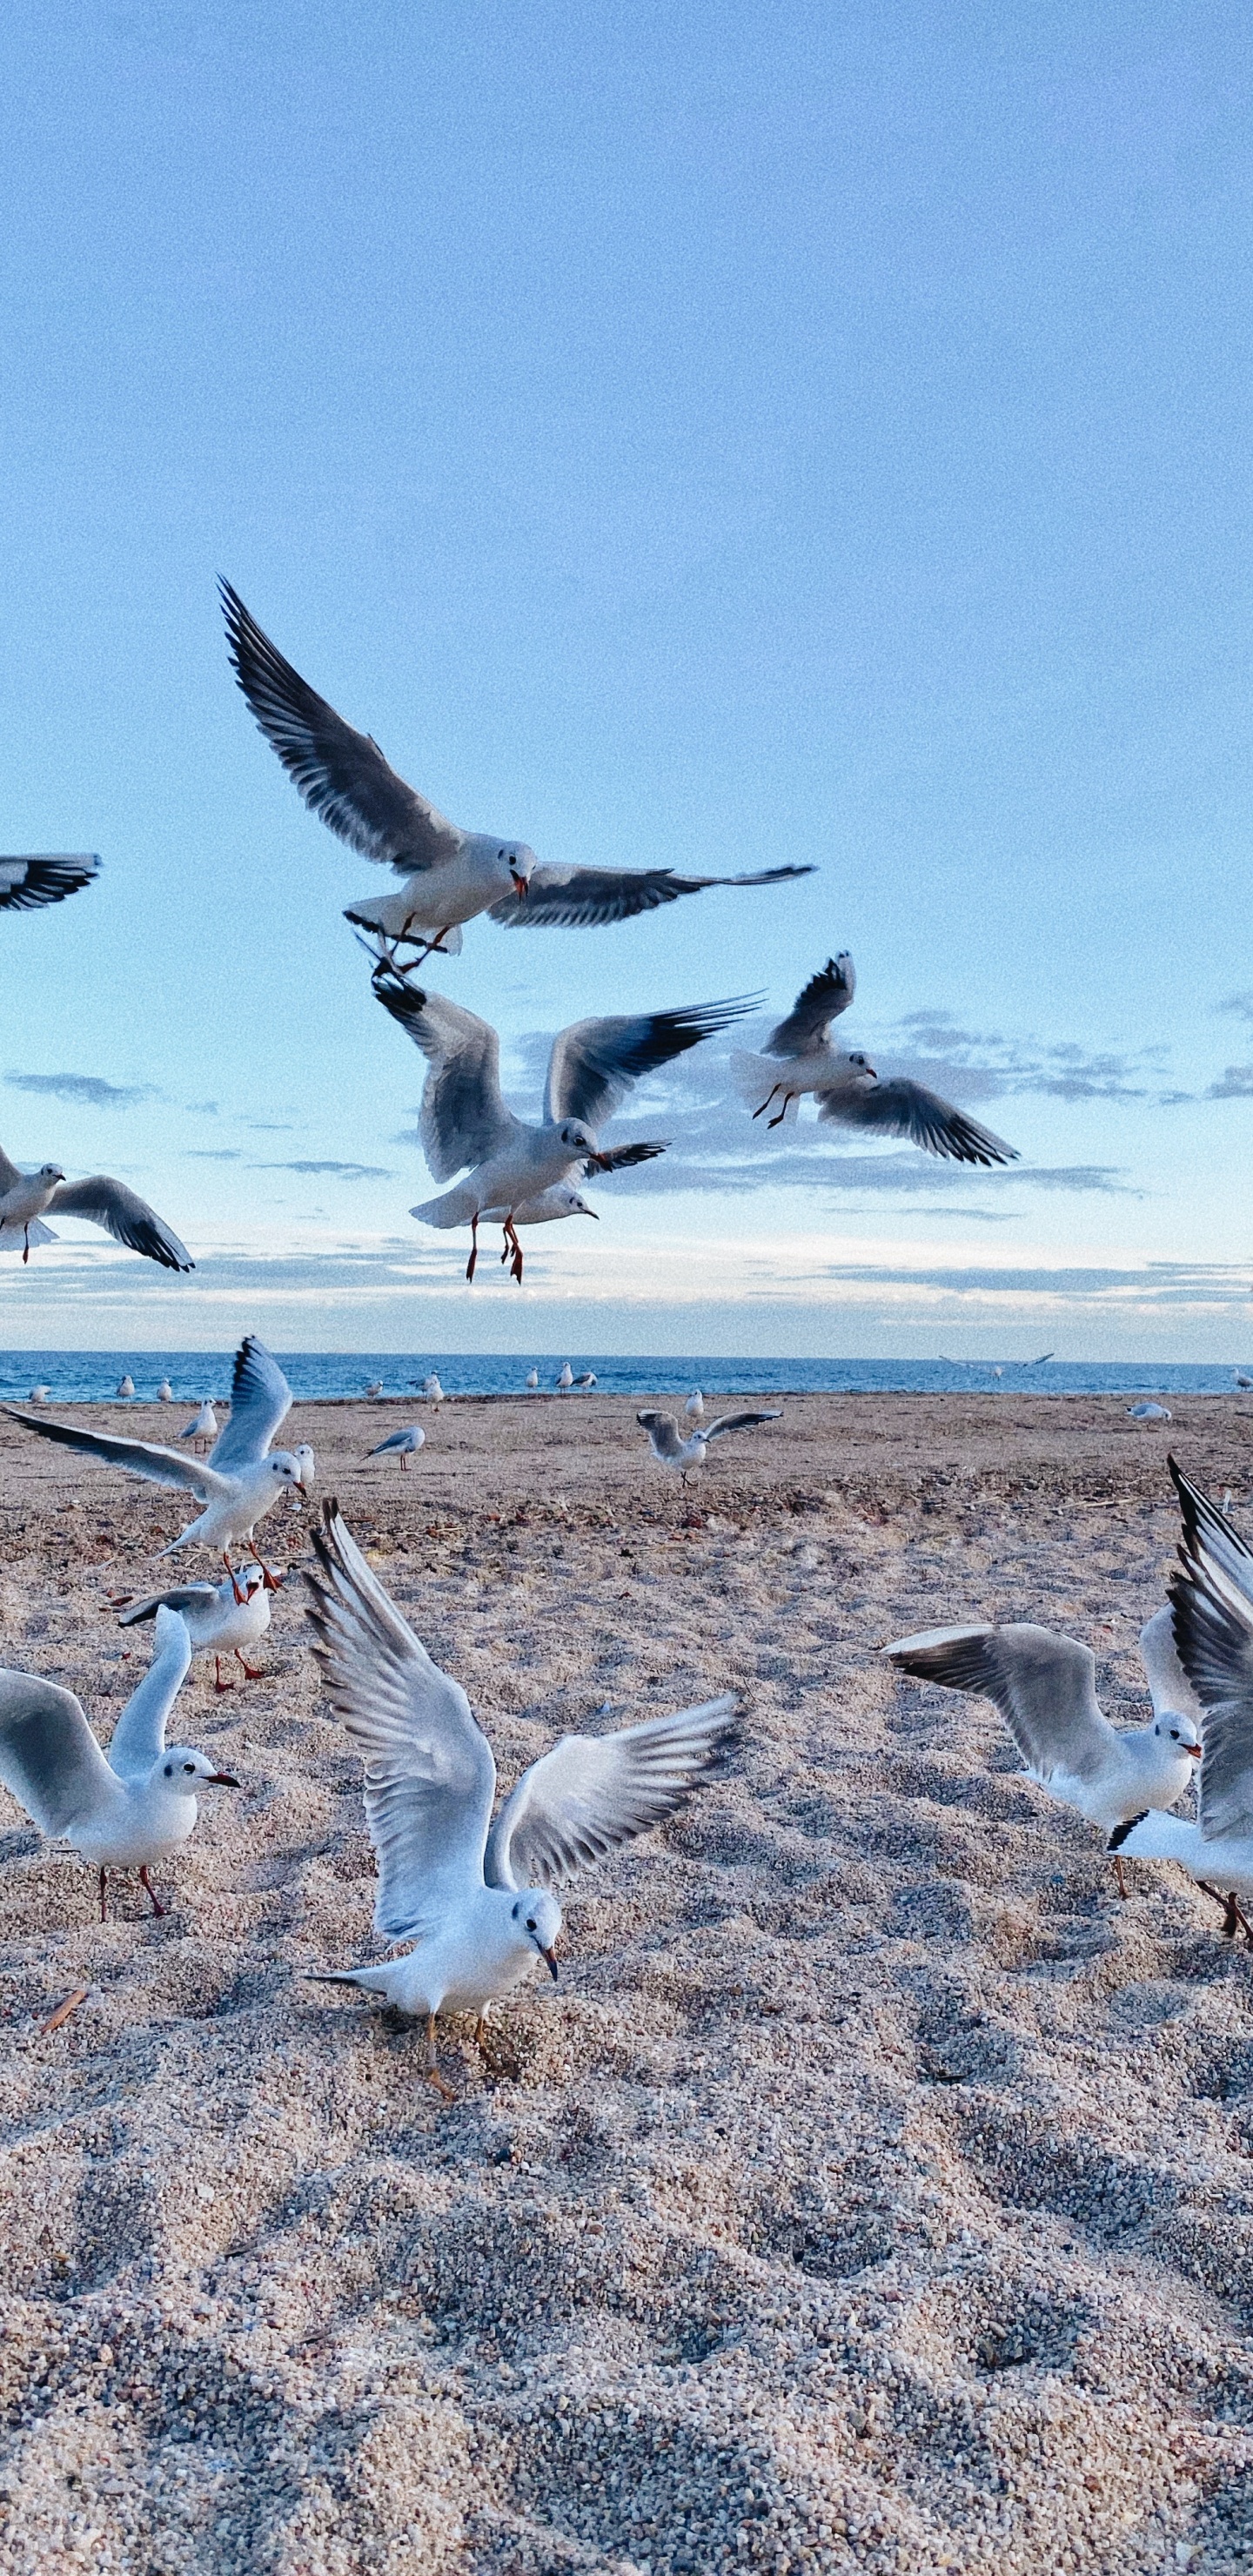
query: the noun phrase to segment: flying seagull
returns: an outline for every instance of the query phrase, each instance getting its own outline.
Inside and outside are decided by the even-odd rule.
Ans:
[[[399,893],[380,899],[368,897],[346,909],[346,919],[375,935],[393,958],[399,945],[415,950],[414,963],[430,951],[459,954],[462,924],[485,912],[505,926],[599,926],[624,920],[711,886],[764,886],[813,873],[812,867],[790,865],[734,877],[683,876],[668,867],[637,871],[538,864],[530,847],[504,835],[467,832],[450,821],[392,770],[374,738],[353,729],[307,684],[262,631],[228,581],[220,582],[232,666],[255,720],[313,812],[361,856],[391,867],[402,882]]]
[[[637,1422],[647,1430],[653,1458],[686,1482],[688,1473],[705,1465],[708,1444],[718,1438],[780,1419],[781,1409],[747,1411],[720,1418],[707,1425],[700,1421],[687,1438],[681,1438],[675,1417],[664,1411],[646,1410],[637,1413]]]
[[[17,910],[48,907],[89,885],[98,873],[100,862],[95,854],[78,855],[26,856],[0,856],[0,908]]]
[[[801,1095],[815,1093],[819,1119],[886,1135],[901,1136],[937,1157],[988,1166],[1018,1160],[1017,1151],[939,1096],[903,1076],[881,1081],[863,1053],[842,1053],[828,1044],[830,1025],[853,1001],[855,982],[852,957],[844,951],[813,976],[757,1054],[734,1054],[731,1071],[755,1120],[775,1106],[767,1125],[772,1128],[795,1116]]]
[[[12,1250],[21,1240],[23,1263],[28,1262],[32,1247],[58,1240],[55,1232],[41,1221],[45,1214],[83,1217],[104,1229],[118,1242],[169,1269],[187,1273],[195,1266],[181,1241],[139,1196],[118,1180],[101,1175],[69,1183],[59,1164],[48,1162],[33,1174],[25,1174],[0,1150],[0,1250]]]
[[[216,1586],[207,1583],[182,1586],[123,1606],[119,1596],[110,1605],[121,1610],[119,1625],[125,1627],[155,1619],[163,1608],[178,1613],[188,1631],[193,1656],[214,1654],[216,1691],[228,1692],[234,1685],[221,1679],[220,1661],[223,1651],[231,1650],[246,1679],[262,1678],[261,1670],[247,1663],[244,1648],[257,1645],[270,1627],[270,1596],[261,1565],[252,1562],[243,1564]]]
[[[741,1017],[754,1004],[738,999],[629,1017],[589,1018],[559,1032],[550,1052],[542,1123],[522,1122],[506,1107],[499,1083],[499,1038],[493,1026],[438,993],[422,991],[389,968],[379,967],[372,978],[377,997],[428,1059],[419,1119],[419,1136],[432,1177],[443,1182],[469,1167],[469,1176],[442,1196],[409,1211],[417,1220],[440,1229],[470,1224],[472,1245],[466,1276],[474,1278],[479,1223],[487,1211],[505,1209],[504,1228],[514,1278],[522,1279],[523,1257],[512,1214],[556,1183],[638,1161],[663,1149],[656,1144],[600,1149],[596,1130],[619,1109],[633,1084]]]

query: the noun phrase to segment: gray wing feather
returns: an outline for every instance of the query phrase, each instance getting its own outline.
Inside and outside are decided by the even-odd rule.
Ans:
[[[722,1762],[736,1732],[737,1697],[730,1693],[710,1703],[598,1738],[569,1734],[527,1770],[504,1805],[489,1838],[484,1868],[487,1884],[510,1889],[537,1886],[558,1890],[582,1869],[604,1859],[615,1848],[673,1815]]]
[[[365,857],[391,865],[404,878],[457,856],[465,835],[393,771],[374,739],[353,729],[300,676],[255,621],[229,583],[220,582],[231,659],[239,685],[260,728],[312,811],[339,837]]]
[[[1168,1455],[1168,1465],[1180,1505],[1186,1550],[1191,1554],[1203,1554],[1212,1562],[1216,1562],[1240,1591],[1253,1601],[1253,1552],[1225,1513],[1185,1474],[1174,1457]]]
[[[374,1926],[390,1940],[401,1940],[441,1910],[442,1892],[459,1899],[480,1877],[495,1788],[494,1760],[461,1688],[435,1665],[370,1571],[331,1501],[314,1541],[322,1577],[306,1576],[311,1598],[308,1608],[330,1701],[361,1749],[365,1766],[364,1799],[368,1830],[380,1864]]]
[[[380,968],[372,978],[375,995],[427,1058],[429,1066],[418,1122],[423,1151],[433,1177],[442,1183],[487,1160],[518,1131],[518,1123],[504,1103],[499,1083],[499,1039],[491,1025],[439,994],[418,989],[390,970]]]
[[[164,1752],[167,1720],[191,1662],[191,1643],[185,1623],[174,1609],[165,1605],[157,1608],[153,1660],[119,1718],[109,1748],[109,1766],[124,1780],[146,1777]]]
[[[22,1172],[0,1148],[0,1195],[4,1195],[22,1179]]]
[[[595,1160],[586,1162],[582,1169],[582,1176],[590,1179],[621,1170],[635,1167],[664,1153],[668,1148],[668,1140],[635,1142],[608,1149]]]
[[[1183,1668],[1205,1707],[1199,1801],[1201,1831],[1208,1840],[1219,1836],[1253,1837],[1253,1604],[1203,1547],[1185,1558],[1168,1585],[1174,1618],[1175,1641]]]
[[[40,1678],[13,1671],[0,1671],[0,1779],[45,1835],[59,1835],[116,1799],[120,1789],[73,1693]]]
[[[780,1057],[801,1057],[817,1042],[821,1041],[834,1018],[848,1008],[854,998],[855,974],[851,953],[842,952],[811,978],[798,996],[790,1013],[774,1029],[761,1051]]]
[[[660,1457],[671,1458],[678,1455],[683,1445],[674,1416],[651,1409],[637,1413],[637,1422],[648,1431],[654,1450]]]
[[[702,1427],[702,1437],[708,1442],[719,1436],[782,1419],[781,1409],[746,1411],[715,1420],[712,1424]]]
[[[163,1606],[182,1615],[189,1611],[209,1611],[217,1600],[216,1587],[206,1583],[172,1588],[168,1591],[129,1605],[120,1613],[118,1625],[125,1626],[153,1619]]]
[[[29,1416],[15,1408],[6,1408],[11,1417],[42,1437],[117,1466],[148,1481],[188,1490],[202,1499],[223,1490],[222,1479],[205,1463],[163,1446],[80,1429],[40,1417]]]
[[[903,1137],[940,1158],[987,1166],[1019,1160],[1018,1152],[952,1104],[912,1081],[897,1077],[860,1090],[844,1090],[819,1096],[819,1118]]]
[[[563,1029],[553,1042],[547,1077],[545,1115],[552,1124],[575,1118],[595,1130],[615,1113],[636,1080],[671,1061],[757,1007],[756,998],[741,998],[632,1017],[590,1018]]]
[[[1086,1645],[1032,1623],[1014,1623],[999,1627],[984,1625],[925,1632],[896,1642],[883,1650],[900,1669],[916,1678],[991,1699],[1001,1712],[1028,1767],[1044,1780],[1059,1772],[1081,1780],[1097,1778],[1117,1745],[1117,1735],[1102,1714],[1095,1692],[1095,1659]]]
[[[232,1385],[230,1417],[209,1454],[210,1469],[229,1474],[260,1462],[265,1457],[292,1404],[292,1392],[279,1365],[256,1336],[246,1336],[235,1357]]]
[[[787,866],[746,875],[727,877],[685,877],[669,869],[623,871],[545,864],[533,868],[525,901],[511,894],[490,907],[490,918],[505,927],[552,926],[603,926],[631,918],[712,887],[758,887],[814,873],[810,866]]]
[[[145,1202],[124,1184],[108,1176],[98,1175],[58,1186],[49,1205],[49,1213],[79,1216],[99,1224],[118,1242],[169,1269],[189,1273],[195,1266],[181,1241]]]
[[[89,884],[98,873],[100,862],[96,854],[0,857],[0,909],[40,908],[59,902]]]

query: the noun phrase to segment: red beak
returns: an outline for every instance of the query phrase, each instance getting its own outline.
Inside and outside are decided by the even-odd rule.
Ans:
[[[529,889],[527,880],[514,872],[514,883],[516,893],[519,899],[523,899],[527,896]]]

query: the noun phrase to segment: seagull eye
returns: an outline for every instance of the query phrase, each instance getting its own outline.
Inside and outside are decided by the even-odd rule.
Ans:
[[[186,1774],[194,1774],[195,1766],[193,1762],[186,1762],[183,1767]]]
[[[534,1918],[527,1918],[527,1927],[529,1931],[534,1932],[537,1928],[536,1923]]]
[[[1170,1730],[1172,1740],[1179,1741],[1179,1732],[1175,1729]]]
[[[166,1763],[164,1776],[169,1777],[173,1777],[173,1764]]]

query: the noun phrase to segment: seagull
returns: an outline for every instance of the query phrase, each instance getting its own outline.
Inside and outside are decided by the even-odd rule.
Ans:
[[[270,1443],[292,1405],[292,1393],[278,1364],[256,1336],[246,1336],[235,1358],[230,1419],[207,1460],[193,1459],[174,1449],[38,1419],[9,1408],[14,1418],[47,1437],[150,1481],[191,1491],[206,1507],[160,1554],[167,1556],[197,1543],[218,1550],[230,1575],[230,1546],[251,1539],[256,1524],[284,1493],[306,1494],[315,1474],[314,1452],[304,1443],[294,1451],[270,1450]],[[276,1589],[276,1577],[263,1566],[263,1580]]]
[[[685,1418],[697,1422],[703,1419],[704,1411],[703,1391],[699,1388],[694,1388],[685,1402],[684,1409]]]
[[[384,1381],[375,1380],[367,1384],[364,1390],[364,1394],[367,1400],[375,1399],[381,1396],[384,1390]]]
[[[157,1390],[157,1401],[163,1403],[170,1403],[174,1401],[172,1386],[166,1377],[161,1382]]]
[[[51,1390],[49,1384],[41,1382],[33,1387],[29,1392],[28,1401],[32,1403],[43,1403],[49,1400]]]
[[[1126,1408],[1129,1417],[1140,1422],[1170,1422],[1173,1418],[1170,1410],[1155,1401],[1142,1400]]]
[[[525,1771],[492,1824],[496,1779],[494,1760],[462,1689],[433,1662],[366,1564],[332,1501],[314,1543],[322,1572],[308,1575],[311,1617],[330,1701],[363,1752],[366,1822],[380,1866],[374,1928],[388,1943],[416,1943],[402,1959],[338,1973],[324,1980],[381,1995],[402,2012],[426,2016],[426,2075],[447,2095],[436,2066],[436,2015],[474,2011],[481,2027],[488,2003],[521,1983],[542,1959],[556,1980],[554,1948],[563,1921],[556,1895],[578,1871],[675,1813],[720,1764],[736,1732],[734,1694],[603,1737],[567,1735]]]
[[[668,868],[634,871],[538,864],[529,846],[504,836],[468,832],[455,825],[392,770],[374,739],[351,728],[295,671],[260,628],[229,583],[220,583],[232,665],[254,718],[311,809],[358,854],[392,868],[402,885],[390,898],[367,897],[347,908],[346,919],[376,936],[385,956],[404,946],[415,950],[414,963],[431,951],[454,956],[462,947],[461,926],[484,912],[504,926],[597,926],[617,922],[713,886],[761,887],[813,873],[809,866],[785,866],[738,877],[683,876]]]
[[[679,1474],[682,1482],[686,1483],[688,1472],[705,1466],[708,1443],[719,1437],[780,1419],[781,1409],[747,1411],[717,1419],[706,1427],[698,1425],[687,1439],[681,1439],[675,1418],[667,1412],[648,1410],[637,1412],[636,1421],[647,1430],[653,1457],[662,1465]]]
[[[206,1440],[210,1442],[216,1439],[218,1431],[217,1417],[212,1402],[205,1398],[201,1403],[195,1416],[179,1435],[180,1439]]]
[[[157,1613],[154,1660],[117,1722],[106,1759],[73,1692],[42,1678],[12,1670],[0,1672],[0,1778],[44,1836],[65,1840],[99,1873],[101,1921],[106,1917],[107,1870],[136,1868],[156,1916],[167,1912],[152,1887],[148,1870],[188,1839],[197,1821],[197,1790],[206,1785],[240,1786],[237,1779],[194,1748],[165,1745],[166,1722],[190,1663],[191,1643],[184,1622],[171,1610]]]
[[[424,1399],[437,1405],[442,1404],[446,1399],[438,1374],[433,1372],[423,1380],[422,1391]]]
[[[389,1453],[398,1453],[402,1472],[408,1472],[408,1459],[425,1445],[426,1433],[420,1425],[412,1425],[406,1428],[398,1430],[375,1446],[367,1455],[372,1456]]]
[[[251,1561],[238,1567],[216,1587],[207,1583],[178,1587],[122,1608],[119,1624],[124,1627],[157,1618],[163,1609],[177,1613],[187,1630],[193,1655],[214,1654],[216,1691],[228,1692],[234,1685],[221,1679],[220,1661],[222,1652],[232,1649],[246,1679],[263,1678],[261,1671],[248,1663],[242,1649],[257,1645],[269,1629],[271,1616],[269,1594],[262,1565]]]
[[[1034,1623],[980,1624],[927,1631],[897,1641],[881,1650],[899,1669],[917,1679],[993,1700],[1013,1735],[1031,1780],[1106,1832],[1148,1808],[1170,1808],[1185,1793],[1201,1755],[1201,1704],[1175,1653],[1170,1608],[1162,1608],[1140,1630],[1139,1647],[1153,1705],[1153,1722],[1116,1731],[1102,1714],[1095,1690],[1095,1659],[1088,1646]],[[1127,1894],[1120,1861],[1115,1860],[1120,1894]]]
[[[596,1373],[587,1370],[574,1380],[574,1391],[590,1391],[598,1384]]]
[[[21,909],[42,908],[59,902],[93,882],[101,862],[96,854],[78,855],[26,856],[0,856],[0,909]]]
[[[48,1162],[33,1174],[25,1174],[0,1150],[0,1250],[12,1250],[21,1239],[23,1263],[28,1262],[32,1248],[59,1239],[42,1221],[45,1214],[75,1216],[91,1221],[110,1234],[114,1240],[169,1269],[186,1272],[195,1266],[182,1243],[143,1200],[124,1184],[103,1174],[69,1183],[59,1164]]]
[[[842,1054],[827,1043],[831,1024],[852,1002],[855,982],[852,957],[844,951],[813,976],[758,1054],[739,1053],[732,1056],[732,1074],[755,1119],[779,1101],[770,1128],[796,1115],[800,1095],[812,1091],[818,1098],[818,1118],[887,1135],[902,1136],[934,1156],[987,1166],[1019,1160],[1018,1152],[950,1103],[902,1076],[881,1082],[863,1053]]]
[[[1240,1370],[1233,1370],[1232,1373],[1237,1389],[1245,1391],[1253,1390],[1253,1377]]]
[[[562,1392],[568,1392],[574,1384],[574,1376],[568,1359],[563,1365],[562,1369],[554,1381],[555,1388]]]
[[[527,1375],[525,1381],[525,1389],[529,1392],[539,1391],[539,1377],[537,1369],[532,1369]]]
[[[513,1210],[557,1182],[614,1168],[621,1159],[639,1160],[660,1147],[600,1150],[595,1130],[618,1110],[636,1080],[673,1060],[754,1007],[743,999],[628,1017],[586,1019],[559,1032],[549,1057],[543,1123],[524,1123],[507,1108],[499,1084],[499,1037],[492,1026],[445,997],[418,989],[388,968],[379,967],[373,977],[375,994],[429,1060],[419,1116],[419,1136],[432,1176],[443,1182],[470,1165],[469,1176],[442,1196],[409,1211],[433,1228],[471,1224],[472,1246],[466,1276],[472,1280],[478,1257],[477,1228],[484,1211],[504,1206],[512,1275],[521,1283],[524,1257],[513,1228]]]
[[[133,1379],[129,1374],[125,1374],[119,1382],[115,1391],[117,1399],[128,1400],[135,1396],[135,1387]]]

